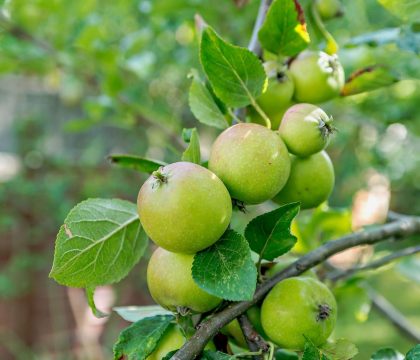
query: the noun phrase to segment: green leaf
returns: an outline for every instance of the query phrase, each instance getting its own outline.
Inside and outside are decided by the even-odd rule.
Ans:
[[[419,360],[420,358],[420,344],[418,344],[408,352],[406,356],[406,360]]]
[[[264,22],[259,32],[259,39],[264,49],[276,54],[280,54],[286,56],[294,56],[306,48],[310,41],[309,35],[307,31],[303,11],[297,0],[275,0],[271,5],[268,11]]]
[[[125,320],[131,322],[135,322],[145,318],[154,316],[159,315],[169,315],[173,313],[165,309],[158,305],[150,305],[148,306],[136,306],[114,307],[113,310],[120,316]]]
[[[153,352],[164,333],[170,324],[174,320],[174,316],[170,315],[160,315],[143,319],[134,323],[120,333],[118,340],[114,346],[113,350],[114,354],[114,360],[126,359],[129,360],[144,360]]]
[[[353,95],[369,91],[375,90],[382,87],[391,85],[395,83],[399,80],[389,69],[383,66],[377,65],[367,67],[359,70],[350,75],[349,79],[347,80],[341,93],[342,96],[346,96]]]
[[[420,257],[416,256],[409,256],[411,257],[407,257],[400,261],[397,267],[398,271],[405,276],[410,279],[420,284]]]
[[[247,49],[229,44],[217,35],[211,27],[203,29],[200,50],[200,59],[203,68],[217,97],[229,106],[236,107],[242,107],[257,103],[255,99],[261,95],[267,83],[267,77],[261,62],[256,55]]]
[[[229,300],[234,301],[251,300],[255,291],[257,274],[256,268],[252,260],[250,250],[247,242],[243,236],[232,230],[227,230],[220,240],[210,247],[200,252],[195,255],[192,270],[192,274],[195,281],[201,288],[213,295]]]
[[[397,0],[378,0],[379,3],[384,7],[391,13],[406,22],[410,22],[417,21],[420,17],[420,0],[403,0],[405,1]]]
[[[344,339],[339,339],[334,342],[325,344],[321,349],[324,354],[329,356],[333,360],[349,360],[354,358],[358,354],[358,350],[356,346],[348,340]]]
[[[80,203],[70,211],[57,236],[54,257],[53,266],[49,276],[53,278],[59,283],[67,286],[88,288],[117,282],[127,275],[143,254],[148,243],[147,237],[141,226],[138,216],[136,205],[130,202],[116,199],[89,199]]]
[[[224,129],[228,127],[228,123],[223,113],[215,101],[211,93],[204,83],[200,80],[198,76],[193,75],[193,79],[191,85],[189,93],[189,106],[191,110],[194,115],[201,123],[221,129]]]
[[[86,289],[86,293],[88,304],[91,309],[92,313],[98,318],[101,318],[106,317],[110,314],[107,314],[97,309],[94,299],[94,297],[95,287],[87,287]]]
[[[182,138],[183,136],[184,141],[188,143],[188,147],[184,152],[182,156],[182,161],[186,161],[191,162],[197,164],[201,164],[201,156],[199,138],[198,133],[196,128],[191,129],[183,129]]]
[[[307,340],[304,347],[304,351],[303,353],[302,360],[321,360],[321,354],[319,350],[317,348],[309,339],[305,339]]]
[[[383,348],[374,353],[371,357],[371,360],[404,360],[404,356],[399,352],[394,349],[390,348]]]
[[[200,360],[231,360],[235,359],[235,357],[218,351],[208,350],[207,350],[203,352],[203,353]]]
[[[245,230],[245,236],[252,250],[260,255],[261,258],[269,260],[273,260],[277,257],[289,251],[295,244],[297,239],[290,231],[291,223],[299,211],[299,203],[291,203],[280,207],[277,209],[259,216],[250,221]]]
[[[157,170],[162,166],[166,165],[166,163],[160,161],[143,158],[135,155],[125,154],[111,154],[108,158],[112,163],[123,167],[130,168],[146,173],[150,174]]]

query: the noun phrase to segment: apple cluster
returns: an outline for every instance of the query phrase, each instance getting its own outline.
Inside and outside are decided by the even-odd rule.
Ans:
[[[200,288],[194,281],[191,270],[195,253],[204,250],[219,240],[230,224],[233,205],[242,206],[262,203],[269,200],[281,204],[299,201],[304,209],[316,207],[328,198],[334,186],[334,170],[330,159],[324,150],[333,131],[332,120],[321,108],[311,104],[323,101],[338,94],[343,81],[342,69],[336,58],[323,53],[305,52],[292,62],[287,73],[271,78],[267,90],[257,101],[272,120],[280,118],[276,131],[255,123],[241,123],[231,126],[220,134],[213,144],[207,168],[190,162],[178,162],[164,166],[154,172],[141,188],[138,197],[138,210],[141,223],[146,233],[158,247],[151,256],[147,271],[147,284],[153,299],[164,308],[181,314],[209,312],[218,306],[223,300]],[[300,328],[289,319],[309,316],[311,321],[305,320],[304,334],[318,344],[324,342],[330,334],[335,322],[335,300],[327,288],[317,280],[304,278],[282,281],[268,295],[261,307],[261,319],[262,331],[277,345],[292,349],[302,349],[305,341]],[[303,307],[294,312],[293,303],[301,295]],[[293,98],[300,102],[283,111],[283,106]],[[176,326],[171,332],[173,339],[179,339],[179,330]],[[159,359],[153,353],[148,359]]]

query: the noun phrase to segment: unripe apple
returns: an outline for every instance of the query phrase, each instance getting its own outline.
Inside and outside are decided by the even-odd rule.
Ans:
[[[284,116],[279,129],[279,133],[290,153],[301,157],[305,157],[316,153],[326,148],[329,142],[330,136],[334,130],[332,123],[332,118],[327,115],[321,108],[311,104],[297,104],[288,109]]]
[[[333,295],[326,285],[319,281],[308,277],[300,277],[298,278],[290,278],[282,281],[275,285],[264,300],[261,309],[261,319],[264,330],[268,337],[280,347],[293,350],[303,350],[307,338],[317,346],[324,344],[334,329],[337,313],[337,306],[336,301]]]
[[[273,200],[277,203],[284,204],[300,201],[302,210],[315,207],[327,200],[333,189],[335,180],[333,165],[327,153],[323,151],[306,158],[292,157],[290,175],[288,181],[284,187]]]
[[[191,271],[194,255],[186,254],[174,253],[167,251],[162,248],[158,248],[152,255],[149,262],[147,270],[147,282],[149,290],[153,298],[158,304],[167,309],[172,311],[183,310],[190,310],[196,313],[204,313],[216,307],[223,300],[208,293],[202,289],[194,282]]]
[[[169,352],[177,350],[183,346],[186,341],[184,336],[178,326],[172,323],[165,332],[159,341],[155,349],[145,360],[162,360]],[[215,347],[213,341],[210,341],[205,348],[206,349],[211,350],[215,350]]]
[[[338,17],[343,15],[343,9],[340,0],[316,0],[315,5],[317,10],[319,14],[323,20],[327,20],[331,19],[335,17]]]
[[[260,125],[248,123],[240,123],[227,129],[218,137],[213,145],[209,161],[209,169],[215,173],[224,183],[234,199],[250,204],[258,204],[270,199],[282,188],[288,179],[290,168],[290,159],[286,147],[278,134]]]
[[[298,102],[311,103],[320,103],[331,99],[338,96],[344,85],[345,80],[343,68],[336,55],[329,55],[324,52],[316,51],[305,51],[299,54],[297,58],[293,60],[289,67],[291,76],[295,85],[294,99]]]
[[[288,107],[292,104],[292,99],[294,91],[294,84],[290,77],[288,70],[284,70],[281,65],[273,61],[267,61],[264,65],[268,78],[268,85],[266,91],[257,99],[257,103],[270,119],[271,121],[271,127],[273,130],[277,130],[279,126],[284,113]],[[264,125],[265,123],[262,117],[250,106],[248,113],[252,122]]]
[[[178,162],[163,167],[154,173],[144,184],[140,190],[138,198],[138,210],[141,223],[149,237],[158,245],[170,251],[193,254],[208,247],[217,241],[225,231],[230,221],[232,210],[231,199],[225,186],[215,174],[203,167],[189,162]]]
[[[185,338],[178,327],[174,324],[171,324],[165,332],[159,341],[155,349],[145,360],[160,360],[164,358],[168,352],[174,351],[182,347],[186,341]]]

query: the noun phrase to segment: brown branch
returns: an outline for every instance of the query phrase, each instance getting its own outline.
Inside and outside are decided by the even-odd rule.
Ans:
[[[415,246],[403,249],[394,253],[362,266],[358,266],[345,270],[338,270],[334,271],[327,275],[328,280],[336,281],[346,279],[350,277],[356,273],[362,271],[373,270],[386,265],[393,261],[403,257],[412,255],[420,252],[420,244],[419,246]]]
[[[263,352],[268,352],[270,348],[268,344],[258,333],[253,327],[251,323],[246,314],[242,314],[237,318],[249,348],[253,352],[257,352],[261,350]],[[256,360],[263,359],[263,355],[259,355],[252,357]]]
[[[420,343],[420,331],[416,329],[407,321],[406,317],[402,314],[384,297],[372,289],[368,289],[368,293],[370,298],[372,302],[373,308],[383,315],[408,339],[416,343]]]
[[[174,360],[192,360],[196,358],[215,334],[224,326],[243,313],[249,308],[264,298],[267,292],[275,285],[279,282],[287,278],[299,275],[317,265],[323,262],[331,256],[350,248],[361,245],[372,245],[386,240],[390,238],[403,238],[411,235],[420,233],[420,217],[408,217],[400,220],[373,228],[354,233],[329,242],[302,257],[271,278],[261,284],[257,289],[252,300],[248,301],[232,303],[218,313],[201,323],[197,331],[172,358]]]

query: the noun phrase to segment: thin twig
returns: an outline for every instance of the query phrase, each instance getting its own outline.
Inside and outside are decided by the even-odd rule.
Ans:
[[[420,343],[420,331],[412,326],[408,321],[404,315],[399,312],[386,298],[374,290],[368,287],[368,293],[370,298],[372,302],[373,308],[383,315],[408,339],[416,343]]]
[[[249,350],[256,352],[260,350],[264,353],[269,351],[270,347],[268,343],[263,339],[253,327],[251,323],[246,314],[242,314],[237,318],[247,343]],[[257,360],[263,359],[262,355],[258,356],[254,356],[254,359]]]
[[[258,33],[265,19],[265,16],[268,9],[272,1],[273,0],[261,0],[258,12],[254,26],[250,41],[248,47],[249,50],[253,52],[258,56],[260,57],[262,54],[262,50],[258,37]]]
[[[346,279],[358,272],[363,271],[376,269],[383,266],[388,264],[393,261],[403,257],[415,254],[420,252],[420,244],[419,246],[415,246],[407,248],[401,250],[384,257],[362,266],[358,266],[345,270],[338,270],[334,271],[327,275],[327,279],[335,281]]]
[[[353,247],[361,245],[372,245],[386,240],[390,238],[403,238],[411,235],[420,233],[420,217],[409,217],[373,228],[354,233],[329,242],[307,254],[271,278],[262,283],[257,289],[252,300],[248,301],[232,303],[218,313],[201,323],[197,331],[172,358],[174,360],[192,360],[196,358],[215,334],[224,326],[243,313],[252,306],[264,298],[268,291],[279,282],[290,277],[297,276],[323,262],[333,255]]]

